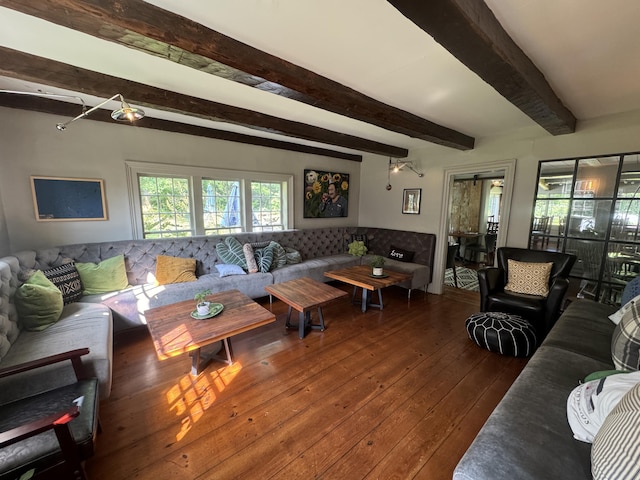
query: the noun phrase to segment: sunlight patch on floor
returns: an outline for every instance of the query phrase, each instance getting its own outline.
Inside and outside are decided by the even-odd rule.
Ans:
[[[213,404],[217,398],[216,393],[221,392],[228,386],[242,369],[242,365],[238,361],[219,369],[204,373],[196,377],[189,374],[184,375],[166,394],[169,410],[175,410],[176,416],[184,416],[181,421],[181,427],[176,436],[177,441],[183,439],[195,424]]]

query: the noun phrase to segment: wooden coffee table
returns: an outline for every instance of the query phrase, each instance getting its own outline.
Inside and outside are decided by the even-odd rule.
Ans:
[[[286,324],[287,328],[295,327],[289,323],[292,308],[299,312],[299,319],[297,327],[299,331],[299,339],[304,338],[306,328],[314,329],[323,331],[325,329],[324,320],[321,307],[338,298],[347,295],[347,292],[326,284],[306,277],[266,286],[265,290],[270,294],[281,300],[289,306]],[[317,325],[311,324],[311,309],[317,308],[320,323]]]
[[[220,314],[208,319],[200,320],[192,318],[190,314],[195,310],[195,301],[190,300],[150,309],[144,312],[158,358],[162,360],[189,352],[192,358],[191,375],[198,375],[213,358],[232,364],[233,358],[230,337],[275,321],[275,315],[258,304],[238,290],[230,290],[208,296],[207,301],[221,303],[224,308]],[[205,356],[201,348],[222,340],[226,354],[226,358],[213,355]]]
[[[401,282],[411,278],[412,274],[403,273],[384,269],[385,278],[375,277],[372,276],[372,268],[367,265],[359,265],[343,269],[325,272],[324,275],[328,277],[354,286],[352,300],[354,302],[357,288],[362,288],[361,308],[364,313],[368,306],[376,307],[382,310],[383,305],[381,289]],[[370,298],[369,291],[378,291],[379,304],[374,304],[370,303]]]

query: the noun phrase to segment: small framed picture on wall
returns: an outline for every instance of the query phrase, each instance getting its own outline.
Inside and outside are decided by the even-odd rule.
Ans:
[[[404,214],[420,214],[421,192],[421,188],[415,188],[413,189],[404,189],[403,197],[402,212]]]

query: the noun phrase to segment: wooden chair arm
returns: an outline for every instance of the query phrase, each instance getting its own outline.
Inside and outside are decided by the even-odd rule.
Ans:
[[[64,425],[80,414],[80,409],[82,404],[83,396],[73,401],[75,402],[67,409],[47,416],[4,432],[0,433],[0,447],[4,447],[43,432],[54,428],[60,425]]]
[[[53,364],[67,360],[71,360],[77,379],[83,379],[85,375],[80,357],[89,353],[90,352],[89,348],[82,348],[54,355],[12,366],[0,369],[0,378],[2,378],[44,366]]]

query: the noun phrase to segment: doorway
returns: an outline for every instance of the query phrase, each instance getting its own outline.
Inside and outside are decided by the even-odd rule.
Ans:
[[[453,197],[454,181],[471,181],[475,179],[477,188],[479,182],[489,181],[493,179],[502,181],[498,207],[499,215],[499,227],[495,240],[495,249],[506,244],[507,233],[515,171],[516,160],[507,160],[487,163],[480,165],[471,165],[449,169],[445,169],[444,201],[442,205],[441,219],[434,271],[434,279],[440,279],[439,285],[434,285],[434,293],[442,293],[446,268],[450,234],[452,230],[452,212],[454,212],[452,201],[457,204],[462,201]],[[477,206],[477,228],[465,227],[466,230],[477,230],[465,232],[479,239],[481,229],[486,233],[487,227],[487,218],[481,219],[481,217],[490,217],[485,213],[496,209],[495,204],[491,205],[491,200],[482,202],[483,195],[479,195],[481,204]],[[489,200],[491,195],[486,196]]]

